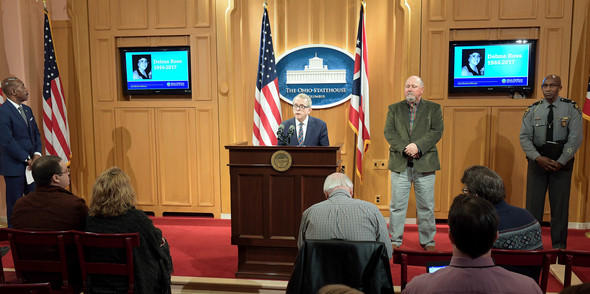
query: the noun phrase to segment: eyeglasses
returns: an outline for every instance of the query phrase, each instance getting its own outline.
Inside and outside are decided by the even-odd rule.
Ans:
[[[301,105],[293,104],[293,108],[297,110],[303,110],[308,108],[309,107],[305,105]]]
[[[67,170],[62,172],[56,173],[54,174],[61,175],[65,173],[69,174],[70,172],[70,171],[68,168]]]

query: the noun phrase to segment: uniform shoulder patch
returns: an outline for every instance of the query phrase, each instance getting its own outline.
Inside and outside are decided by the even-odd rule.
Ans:
[[[529,106],[528,107],[525,111],[523,115],[523,119],[526,118],[527,114],[531,111],[531,108],[536,107],[543,103],[543,100],[540,100],[536,102]]]
[[[530,111],[530,107],[531,109],[530,105],[525,111],[523,115],[523,119],[526,118],[527,115]]]
[[[560,98],[560,101],[567,103],[573,104],[571,106],[575,108],[581,115],[582,113],[582,111],[578,104],[574,101],[566,98]]]

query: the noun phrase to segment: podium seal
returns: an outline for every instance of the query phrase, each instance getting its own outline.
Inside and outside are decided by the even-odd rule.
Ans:
[[[284,150],[278,150],[272,155],[271,160],[271,164],[273,168],[277,171],[282,172],[288,170],[291,166],[292,162],[292,158],[290,154],[286,151]]]

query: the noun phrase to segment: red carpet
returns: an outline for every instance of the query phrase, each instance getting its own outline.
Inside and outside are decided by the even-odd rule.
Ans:
[[[171,253],[175,270],[174,275],[181,276],[228,278],[235,278],[234,274],[237,270],[237,247],[231,244],[231,224],[230,220],[194,217],[160,217],[153,219],[155,226],[161,229],[171,246]],[[569,230],[568,249],[585,250],[590,249],[590,240],[584,236],[585,230]],[[402,248],[421,250],[418,239],[417,225],[407,225]],[[451,251],[451,246],[448,237],[448,225],[437,225],[437,233],[435,237],[437,250]],[[561,292],[562,286],[551,274],[548,286],[548,292]],[[575,272],[582,281],[590,281],[590,270],[585,268],[576,268]],[[392,265],[392,273],[394,285],[400,285],[400,265]],[[549,231],[549,227],[543,227],[543,239],[545,248],[551,248]],[[409,276],[425,273],[425,269],[421,267],[409,267]],[[2,260],[5,267],[13,267],[11,255],[7,254]],[[8,246],[6,242],[0,242],[0,246]]]

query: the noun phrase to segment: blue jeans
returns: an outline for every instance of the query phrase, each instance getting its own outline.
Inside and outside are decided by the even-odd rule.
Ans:
[[[407,167],[406,170],[400,173],[391,171],[391,190],[390,213],[389,232],[391,236],[391,240],[394,245],[401,246],[402,242],[408,202],[412,183],[414,184],[414,188],[417,205],[417,220],[419,232],[419,239],[420,243],[423,247],[430,246],[435,246],[434,238],[436,231],[434,212],[434,208],[435,204],[434,199],[435,172],[424,173],[416,172],[414,167]]]

